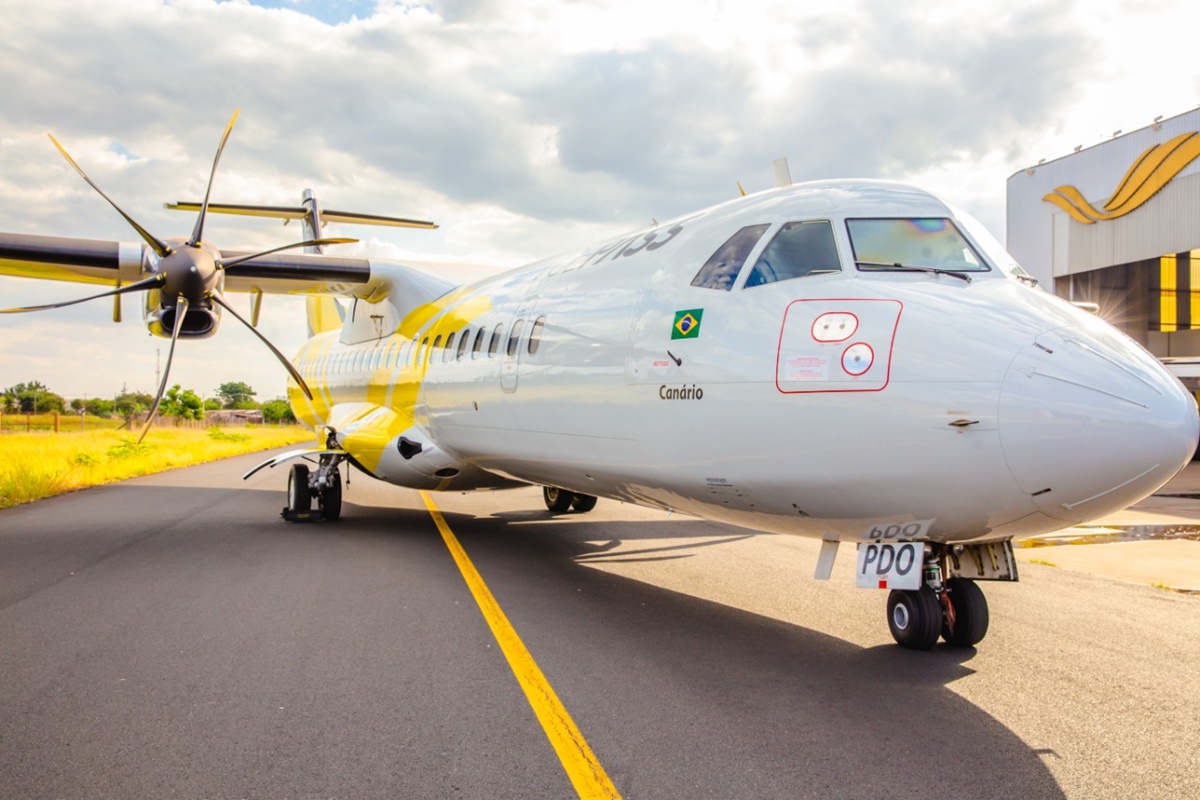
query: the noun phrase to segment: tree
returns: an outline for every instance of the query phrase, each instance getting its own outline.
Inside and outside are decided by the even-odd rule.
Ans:
[[[201,419],[203,415],[202,400],[193,390],[181,390],[181,384],[174,384],[165,394],[160,407],[163,416],[177,417],[183,419]]]
[[[102,398],[89,398],[83,402],[83,407],[87,414],[104,417],[112,415],[114,411],[114,401]]]
[[[9,412],[34,413],[63,412],[66,407],[65,401],[61,396],[49,391],[45,385],[38,381],[17,384],[4,390],[3,394],[5,411]]]
[[[289,404],[284,399],[274,399],[261,404],[264,422],[269,423],[277,424],[285,422],[296,422],[295,417]]]
[[[153,403],[155,396],[141,392],[123,392],[114,401],[114,410],[123,417],[129,418],[140,412],[148,410]]]
[[[206,398],[204,401],[204,410],[218,410],[223,407],[221,399],[216,398]]]
[[[256,408],[253,399],[256,393],[249,385],[243,382],[225,382],[216,391],[223,401],[224,407],[228,409],[241,408]]]

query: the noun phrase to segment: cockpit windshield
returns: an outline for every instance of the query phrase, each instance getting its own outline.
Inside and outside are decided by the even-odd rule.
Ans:
[[[894,218],[890,219],[847,219],[846,224],[858,269],[864,271],[915,268],[959,273],[989,271],[990,267],[960,232],[951,220],[943,218]]]

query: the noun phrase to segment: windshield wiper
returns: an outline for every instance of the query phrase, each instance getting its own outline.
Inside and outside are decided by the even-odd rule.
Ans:
[[[908,265],[897,262],[893,263],[872,262],[864,261],[855,261],[856,266],[862,266],[905,271],[920,272],[937,275],[949,275],[960,279],[968,283],[972,282],[971,277],[963,272],[948,270],[932,267]]]

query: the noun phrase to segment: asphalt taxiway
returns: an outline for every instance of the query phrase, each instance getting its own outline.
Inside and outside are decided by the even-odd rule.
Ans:
[[[588,515],[550,517],[535,489],[484,494],[433,496],[454,535],[622,798],[945,797],[1002,798],[1187,797],[1200,795],[1200,598],[1026,560],[1019,585],[988,584],[992,630],[977,649],[909,653],[892,644],[884,619],[884,593],[853,589],[852,558],[842,553],[830,582],[812,581],[818,543],[751,532],[603,501]],[[341,522],[290,526],[279,519],[285,474],[275,469],[241,482],[252,456],[123,482],[0,512],[0,797],[151,797],[360,798],[364,797],[565,798],[578,794],[419,494],[353,476]]]

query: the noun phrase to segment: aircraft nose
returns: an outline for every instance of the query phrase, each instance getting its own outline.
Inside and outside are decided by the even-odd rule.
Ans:
[[[1007,371],[1001,390],[998,425],[1004,457],[1015,480],[1045,514],[1073,525],[1122,509],[1155,491],[1183,468],[1196,448],[1200,423],[1195,400],[1156,359],[1124,335],[1097,320],[1086,329],[1061,328],[1038,335],[1034,343],[1019,352]]]

